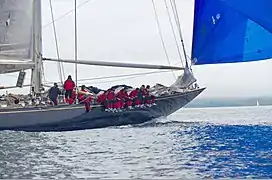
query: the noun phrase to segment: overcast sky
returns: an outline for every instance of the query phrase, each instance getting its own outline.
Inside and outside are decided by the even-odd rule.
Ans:
[[[79,59],[116,61],[125,62],[138,63],[161,64],[168,65],[160,40],[151,0],[92,0],[78,9],[78,41]],[[216,65],[197,66],[193,68],[196,77],[200,85],[207,87],[206,92],[202,93],[201,97],[259,96],[264,95],[272,95],[272,81],[270,80],[272,67],[272,61],[262,61],[249,63]],[[74,30],[73,13],[70,14],[56,22],[60,54],[61,58],[68,58],[73,59],[74,55]],[[158,82],[170,86],[174,81],[173,73],[162,73],[142,76],[135,78],[123,78],[119,81],[107,82],[101,83],[101,80],[81,82],[90,85],[106,88],[116,84],[126,84],[136,86],[143,84],[148,84],[153,85]],[[156,4],[162,28],[163,34],[171,61],[171,65],[181,65],[177,52],[171,28],[163,0],[156,0]],[[180,18],[187,54],[191,53],[191,47],[193,16],[193,0],[176,0],[178,6]],[[47,24],[51,22],[51,18],[48,0],[42,0],[43,30],[43,53],[44,57],[56,57],[56,52],[52,26]],[[79,79],[144,72],[149,72],[150,70],[116,68],[85,66],[79,65],[79,70],[78,75]],[[73,7],[73,0],[53,0],[54,12],[55,17],[59,17],[71,10]],[[56,63],[45,63],[45,75],[47,81],[59,81],[57,67]],[[17,74],[1,75],[0,84],[7,85],[15,85],[17,77]],[[74,76],[74,65],[65,64],[65,74]],[[78,4],[84,3],[87,0],[78,0]],[[175,72],[176,77],[180,72]],[[28,78],[25,82],[27,85]]]

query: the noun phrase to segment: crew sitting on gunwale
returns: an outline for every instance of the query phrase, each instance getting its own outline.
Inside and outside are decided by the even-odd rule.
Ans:
[[[145,106],[151,107],[155,102],[155,96],[150,95],[149,92],[150,87],[148,84],[146,87],[142,84],[141,88],[130,89],[126,89],[122,87],[114,89],[115,88],[111,88],[105,91],[100,91],[97,95],[97,103],[104,106],[106,111],[119,111],[124,108],[133,109],[133,105],[135,107],[147,107]]]
[[[92,99],[91,94],[91,93],[87,90],[85,85],[83,85],[82,84],[81,89],[82,90],[78,91],[78,95],[79,103],[83,103],[85,104],[86,112],[89,112],[91,109],[91,105],[90,107],[91,103],[90,105]]]

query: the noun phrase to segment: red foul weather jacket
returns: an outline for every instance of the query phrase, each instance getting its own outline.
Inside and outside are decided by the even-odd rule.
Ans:
[[[67,90],[73,90],[75,86],[75,84],[73,80],[67,79],[64,83],[64,89]]]

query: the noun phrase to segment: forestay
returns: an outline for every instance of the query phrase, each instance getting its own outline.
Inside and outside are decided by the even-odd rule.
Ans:
[[[192,54],[192,58],[195,62],[196,65],[207,64],[230,63],[256,61],[272,58],[272,13],[271,9],[272,5],[272,0],[249,0],[245,1],[233,0],[195,0],[194,29],[193,33]]]
[[[30,69],[33,65],[31,62],[32,40],[33,32],[32,34],[33,16],[33,4],[34,0],[0,0],[0,73],[14,72],[23,69]]]

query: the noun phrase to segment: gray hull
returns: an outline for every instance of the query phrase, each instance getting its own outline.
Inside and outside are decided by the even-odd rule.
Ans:
[[[187,104],[200,94],[205,88],[201,88],[188,92],[165,96],[157,98],[155,106],[143,108],[135,108],[131,110],[126,110],[117,113],[107,112],[101,107],[94,107],[91,112],[85,113],[85,108],[83,105],[51,107],[35,108],[0,109],[0,130],[32,131],[36,132],[55,131],[68,131],[88,129],[101,128],[112,126],[117,126],[135,124],[140,124],[162,116],[168,116],[181,108]]]

